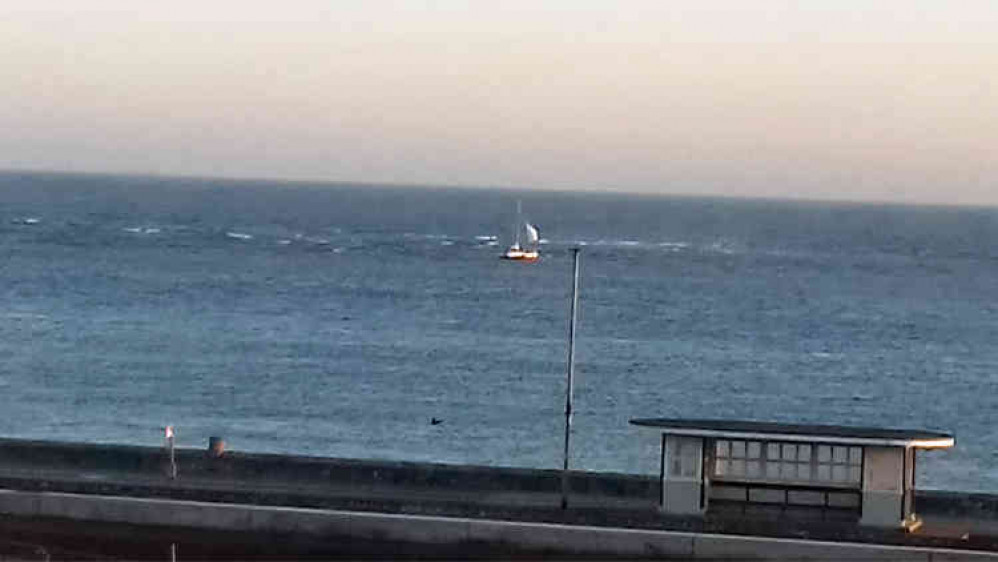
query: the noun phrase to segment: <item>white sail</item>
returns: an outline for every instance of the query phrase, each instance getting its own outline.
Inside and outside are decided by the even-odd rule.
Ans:
[[[531,246],[536,245],[539,241],[539,232],[536,226],[526,223],[524,225],[527,236],[527,244]]]

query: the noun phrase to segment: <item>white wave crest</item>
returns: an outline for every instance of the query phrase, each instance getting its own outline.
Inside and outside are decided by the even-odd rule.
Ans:
[[[0,318],[15,320],[45,320],[49,317],[45,314],[25,312],[8,311],[4,312],[0,312]]]
[[[646,246],[646,243],[639,240],[627,239],[597,239],[599,240],[587,241],[578,241],[577,245],[583,246],[588,245],[600,247],[625,247],[630,248]]]
[[[739,253],[739,249],[734,242],[726,240],[719,240],[707,245],[704,249],[705,251],[727,255],[733,255]]]
[[[161,228],[151,227],[125,227],[123,231],[136,234],[157,234],[161,232]]]

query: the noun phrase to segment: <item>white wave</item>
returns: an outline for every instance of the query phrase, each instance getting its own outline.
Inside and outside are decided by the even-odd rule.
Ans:
[[[476,235],[478,236],[474,236],[475,240],[482,242],[497,241],[498,237],[494,235]]]
[[[627,247],[629,248],[645,246],[646,243],[638,240],[628,239],[600,239],[594,241],[584,242],[586,243],[580,242],[579,245],[590,245],[602,247]]]
[[[249,234],[231,231],[226,231],[226,236],[233,239],[245,240],[249,240],[253,238],[253,236]]]
[[[26,225],[36,225],[40,223],[42,219],[35,217],[23,217],[15,220],[15,222],[19,224]]]
[[[449,240],[457,237],[446,234],[417,233],[408,232],[403,234],[403,238],[409,239],[432,240],[436,241],[441,240]],[[475,238],[479,240],[479,237]]]
[[[452,246],[455,244],[454,241],[450,240],[443,240],[439,243],[443,246]]]
[[[277,242],[280,245],[289,245],[293,242],[291,240],[287,239],[282,239]]]
[[[149,227],[127,227],[122,230],[130,233],[141,234],[156,234],[161,232],[161,228]]]
[[[24,312],[9,311],[11,312],[0,312],[0,318],[22,321],[23,320],[47,320],[48,316],[44,314]]]
[[[538,244],[545,245],[549,244],[550,242],[549,240],[545,238],[542,238],[538,240]]]
[[[738,249],[735,243],[725,240],[720,240],[707,245],[704,249],[707,251],[727,255],[732,255],[738,253]]]
[[[657,242],[659,243],[636,239],[598,239],[596,240],[578,240],[574,244],[578,246],[588,246],[618,248],[636,248],[649,249],[660,248],[668,251],[677,252],[690,248],[691,244],[687,242]],[[550,240],[542,239],[540,244],[548,244]]]

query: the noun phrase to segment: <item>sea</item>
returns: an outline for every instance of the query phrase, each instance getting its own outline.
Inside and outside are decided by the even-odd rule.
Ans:
[[[0,172],[0,437],[160,446],[167,424],[175,427],[178,447],[204,448],[210,435],[223,438],[229,450],[539,468],[562,467],[574,247],[581,250],[570,467],[582,470],[657,474],[657,436],[628,422],[643,417],[732,419],[943,430],[956,435],[955,448],[919,453],[919,487],[998,493],[998,300],[998,209],[512,190],[20,172]],[[541,260],[530,264],[497,259],[510,242],[517,200],[542,237]]]

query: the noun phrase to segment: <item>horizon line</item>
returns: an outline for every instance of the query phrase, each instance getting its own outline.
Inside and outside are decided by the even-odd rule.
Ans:
[[[259,183],[272,182],[288,185],[319,187],[323,185],[383,188],[475,190],[491,190],[513,192],[601,195],[624,195],[633,197],[736,200],[741,201],[797,203],[824,203],[836,205],[915,207],[930,208],[983,209],[998,209],[998,203],[957,203],[900,201],[888,199],[842,199],[829,197],[785,196],[756,196],[709,193],[696,193],[685,191],[653,192],[624,188],[611,188],[581,187],[569,188],[505,185],[437,183],[407,183],[386,181],[352,180],[321,178],[283,178],[275,176],[242,176],[149,172],[103,171],[87,171],[32,168],[0,168],[0,175],[23,174],[72,176],[70,175],[170,179],[180,179]]]

